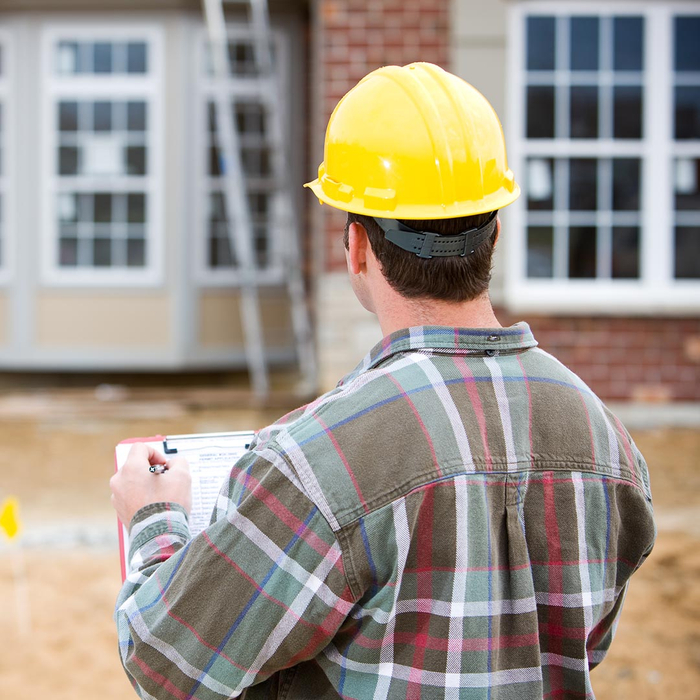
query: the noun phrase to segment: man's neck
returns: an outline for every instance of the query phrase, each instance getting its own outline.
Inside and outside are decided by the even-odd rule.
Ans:
[[[488,294],[486,293],[474,300],[463,302],[448,302],[432,300],[415,300],[393,295],[390,303],[378,306],[377,315],[384,337],[403,328],[425,325],[470,328],[495,328],[502,327],[494,313]]]

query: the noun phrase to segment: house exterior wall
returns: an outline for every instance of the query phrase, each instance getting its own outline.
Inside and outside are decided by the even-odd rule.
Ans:
[[[79,291],[39,293],[36,298],[36,314],[35,337],[37,347],[43,350],[55,348],[70,348],[79,352],[80,348],[116,347],[120,348],[141,347],[158,348],[165,352],[172,342],[172,330],[168,310],[169,298],[161,293],[153,295],[133,294],[128,296],[94,293],[86,294]]]
[[[370,71],[384,65],[402,65],[416,61],[426,61],[445,66],[449,65],[451,3],[447,0],[317,0],[313,3],[312,52],[315,75],[312,81],[316,88],[312,95],[314,101],[311,176],[323,157],[323,137],[328,118],[340,98]],[[355,365],[381,336],[375,317],[364,310],[356,300],[347,280],[342,235],[344,215],[328,206],[319,207],[314,200],[312,204],[312,227],[316,236],[314,248],[318,252],[315,262],[316,322],[319,351],[319,378],[321,386],[328,388]]]
[[[198,331],[200,345],[207,349],[236,348],[241,354],[244,349],[240,310],[240,290],[203,290],[199,300],[199,318]],[[279,349],[289,347],[289,340],[292,336],[291,311],[285,289],[262,289],[260,295],[261,315],[265,342],[268,347]]]
[[[195,111],[206,112],[199,88],[201,62],[196,59],[205,36],[201,3],[195,1],[111,2],[53,2],[49,0],[9,0],[0,7],[0,39],[3,73],[12,75],[2,115],[3,130],[12,126],[10,148],[2,153],[3,175],[8,164],[12,188],[13,218],[2,231],[10,245],[3,248],[9,259],[8,275],[0,277],[0,371],[16,369],[59,370],[165,370],[245,367],[244,341],[239,318],[237,283],[213,282],[192,264],[197,247],[204,244],[201,222],[195,215],[194,196],[200,186],[193,164],[204,159],[204,134],[193,134],[194,128],[205,128]],[[46,129],[56,128],[47,91],[50,79],[42,64],[46,33],[51,27],[150,27],[160,38],[162,72],[158,89],[160,106],[152,115],[159,145],[151,155],[157,174],[158,197],[153,200],[153,214],[159,224],[158,273],[127,284],[108,284],[97,270],[92,281],[85,283],[49,278],[40,261],[46,249],[47,171]],[[301,181],[304,152],[304,125],[299,116],[304,102],[304,3],[273,3],[273,26],[290,46],[289,111],[294,179]],[[286,364],[294,359],[286,291],[274,286],[261,290],[262,310],[269,361]]]
[[[322,125],[314,131],[322,135],[328,115],[338,99],[366,72],[380,63],[406,63],[413,60],[433,61],[457,73],[484,93],[498,112],[508,139],[513,140],[513,94],[518,90],[508,69],[509,53],[514,50],[509,32],[510,13],[519,3],[505,0],[455,0],[443,3],[356,3],[346,2],[317,2],[318,41],[316,47],[323,86],[318,113]],[[700,401],[700,317],[696,310],[669,309],[651,313],[640,304],[617,304],[613,293],[605,303],[587,309],[585,301],[567,311],[565,306],[556,313],[544,313],[533,304],[524,304],[507,295],[508,256],[516,238],[508,209],[502,213],[503,231],[496,253],[491,296],[502,324],[506,325],[522,319],[529,322],[542,348],[549,351],[577,372],[605,400],[657,402],[678,401]],[[357,303],[346,279],[341,238],[342,216],[326,207],[316,216],[325,232],[325,254],[317,286],[317,313],[322,382],[327,388],[354,365],[381,336],[377,321]],[[402,53],[394,46],[391,54],[381,53],[388,37],[407,36],[412,29],[409,14],[419,8],[423,24],[436,17],[435,32],[425,45],[415,42]],[[370,30],[384,13],[389,13],[385,32],[372,40],[375,47],[370,51]],[[584,15],[586,1],[571,3]],[[315,146],[320,162],[322,141]],[[682,6],[697,12],[697,3]],[[516,172],[521,183],[526,174]]]

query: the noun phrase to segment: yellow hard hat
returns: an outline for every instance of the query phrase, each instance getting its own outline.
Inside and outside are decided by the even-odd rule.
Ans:
[[[495,111],[481,93],[465,81],[430,63],[415,63],[403,67],[390,66],[377,69],[365,77],[341,99],[330,117],[326,133],[323,163],[319,166],[317,179],[307,184],[321,202],[348,212],[395,219],[434,219],[453,218],[494,211],[512,203],[521,193],[507,162],[503,131]]]

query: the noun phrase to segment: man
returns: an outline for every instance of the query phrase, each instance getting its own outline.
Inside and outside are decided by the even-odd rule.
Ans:
[[[189,485],[186,463],[173,459],[164,475],[154,476],[146,468],[163,457],[139,445],[111,484],[119,518],[131,526],[131,571],[119,598],[116,615],[123,663],[144,698],[360,698],[479,698],[524,700],[559,697],[593,697],[589,671],[603,658],[611,640],[629,578],[652,549],[654,531],[647,468],[626,430],[580,379],[539,348],[525,323],[502,329],[487,297],[492,253],[501,227],[496,212],[520,194],[507,163],[501,127],[491,107],[473,87],[433,65],[414,64],[375,70],[343,98],[330,119],[319,178],[310,185],[321,201],[348,212],[345,242],[350,281],[360,302],[378,317],[385,338],[337,388],[260,432],[248,453],[233,468],[207,531],[190,540],[187,523]]]

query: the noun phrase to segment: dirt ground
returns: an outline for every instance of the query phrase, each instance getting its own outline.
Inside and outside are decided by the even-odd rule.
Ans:
[[[242,394],[152,392],[139,395],[105,388],[100,392],[58,390],[51,392],[0,395],[0,502],[12,494],[20,500],[23,534],[12,546],[0,536],[0,697],[15,700],[128,700],[135,697],[119,664],[111,612],[120,585],[116,525],[109,503],[108,479],[113,469],[113,446],[121,439],[136,435],[171,434],[261,427],[292,407],[292,399],[281,400],[267,409],[231,409],[230,405],[251,405]],[[700,462],[700,431],[660,429],[632,433],[650,466],[659,533],[656,548],[631,585],[620,625],[608,659],[592,674],[598,700],[700,700]]]

